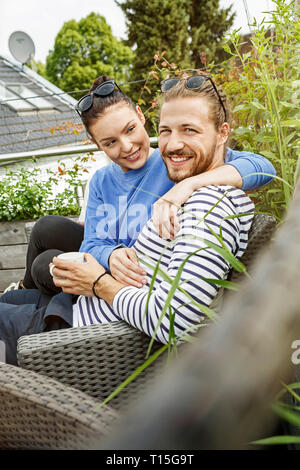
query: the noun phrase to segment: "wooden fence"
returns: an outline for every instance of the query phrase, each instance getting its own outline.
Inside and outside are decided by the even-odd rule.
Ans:
[[[14,222],[1,222],[0,225],[0,292],[1,294],[10,283],[22,279],[25,271],[27,246],[29,234],[35,222],[33,221],[18,221]]]
[[[32,228],[36,222],[36,220],[25,220],[27,221],[5,222],[0,222],[0,295],[11,282],[15,282],[23,279],[26,263],[26,256],[28,244]],[[78,217],[68,217],[72,220],[77,220]]]

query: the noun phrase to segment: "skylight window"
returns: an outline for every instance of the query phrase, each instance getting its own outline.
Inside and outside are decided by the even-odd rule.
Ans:
[[[53,104],[47,100],[43,98],[38,96],[35,92],[23,85],[9,85],[6,87],[0,84],[0,101],[4,101],[9,106],[18,111],[37,110],[53,109]]]
[[[17,99],[16,101],[17,96],[2,85],[0,83],[0,102],[4,101],[6,103],[2,103],[8,105],[18,111],[36,109],[31,104],[26,101],[21,99]]]

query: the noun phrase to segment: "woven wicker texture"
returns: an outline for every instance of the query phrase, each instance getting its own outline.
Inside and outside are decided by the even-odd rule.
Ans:
[[[11,365],[0,363],[0,449],[87,449],[92,447],[108,434],[112,425],[118,418],[118,414],[108,406],[97,409],[99,403],[90,397],[78,391],[49,378]]]
[[[248,270],[251,271],[254,261],[258,259],[260,250],[265,249],[273,236],[276,225],[276,219],[271,216],[263,214],[258,214],[254,216],[253,220],[249,234],[249,238],[246,250],[244,254],[241,258],[241,260]],[[230,276],[230,280],[235,281],[240,280],[242,276],[241,274],[234,270],[233,269]]]
[[[65,384],[72,386],[96,398],[106,397],[145,361],[146,353],[149,343],[149,337],[124,322],[116,322],[114,323],[55,331],[20,338],[18,342],[18,362],[20,366],[54,378]],[[109,403],[116,409],[126,408],[134,396],[143,390],[152,386],[157,375],[163,373],[164,369],[163,365],[166,361],[166,353],[163,356],[141,374]],[[259,250],[269,242],[274,231],[276,222],[274,218],[266,215],[256,215],[251,228],[248,247],[242,259],[248,270]],[[232,273],[232,280],[240,280],[242,276],[238,273]],[[160,343],[155,343],[153,351],[160,347]]]
[[[56,379],[63,383],[74,387],[100,400],[108,396],[139,366],[145,362],[146,354],[150,339],[149,337],[123,322],[114,323],[55,331],[28,336],[20,338],[18,344],[18,361],[20,366]],[[157,361],[144,372],[131,384],[112,400],[111,404],[115,408],[125,407],[132,397],[137,390],[146,386],[146,381],[151,380],[159,369],[163,359]],[[162,345],[156,342],[153,347],[153,351],[157,350]]]

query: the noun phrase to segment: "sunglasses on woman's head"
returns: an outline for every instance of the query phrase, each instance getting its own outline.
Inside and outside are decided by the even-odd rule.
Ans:
[[[107,96],[113,93],[113,91],[117,88],[121,93],[122,91],[118,85],[114,80],[109,80],[101,84],[94,90],[90,93],[82,97],[78,102],[75,107],[75,109],[80,116],[81,116],[82,112],[84,112],[88,110],[92,107],[94,95],[98,96],[103,97]]]
[[[208,80],[210,81],[218,97],[220,103],[224,112],[225,120],[227,120],[227,116],[225,108],[220,95],[212,79],[209,75],[196,75],[186,78],[181,78],[175,77],[164,80],[161,83],[161,88],[162,92],[166,92],[178,84],[181,80],[185,80],[185,84],[186,88],[191,89],[198,89]]]

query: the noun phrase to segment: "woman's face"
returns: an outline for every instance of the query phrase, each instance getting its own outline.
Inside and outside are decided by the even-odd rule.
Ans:
[[[104,151],[111,160],[119,165],[124,172],[135,169],[141,168],[145,163],[149,155],[150,145],[150,141],[144,127],[145,119],[139,108],[135,111],[126,103],[120,102],[107,108],[102,116],[97,119],[89,128],[92,139],[97,145],[100,150]]]

